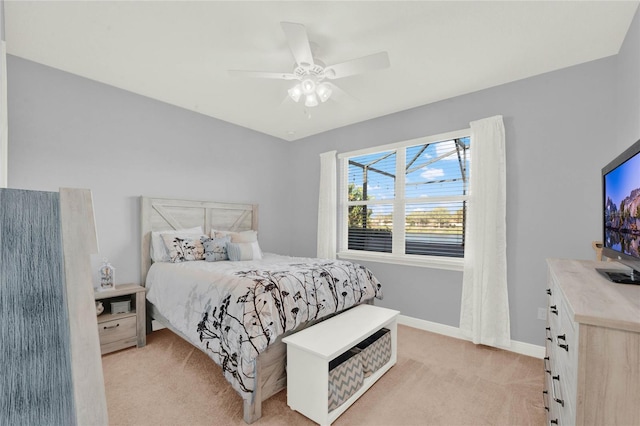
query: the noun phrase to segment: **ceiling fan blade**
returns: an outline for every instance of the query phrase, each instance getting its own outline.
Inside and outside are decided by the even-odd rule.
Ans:
[[[331,86],[332,92],[330,99],[338,102],[351,101],[359,101],[359,99],[348,93],[342,89],[334,83],[326,83]]]
[[[358,74],[363,73],[367,71],[386,68],[390,66],[390,64],[387,52],[381,52],[356,59],[325,67],[325,76],[330,79],[336,79]]]
[[[297,78],[294,74],[288,73],[267,72],[255,71],[233,70],[229,70],[229,76],[236,76],[254,78],[280,79],[289,80],[296,80]]]
[[[298,65],[314,65],[311,49],[306,29],[304,25],[296,23],[285,22],[281,22],[282,28],[288,41],[289,46]]]

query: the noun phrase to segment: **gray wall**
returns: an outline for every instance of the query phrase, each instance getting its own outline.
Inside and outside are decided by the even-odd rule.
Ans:
[[[640,30],[637,16],[619,55],[394,114],[289,143],[14,57],[9,56],[9,186],[16,188],[55,190],[61,186],[87,187],[93,190],[101,251],[115,263],[117,282],[137,281],[139,256],[138,195],[145,195],[260,203],[260,241],[264,250],[304,256],[315,256],[319,167],[319,154],[332,149],[342,152],[466,128],[471,121],[498,114],[504,115],[507,139],[507,216],[508,272],[512,339],[543,345],[543,323],[536,319],[537,308],[545,306],[546,257],[594,258],[590,242],[600,238],[600,168],[640,136]],[[450,271],[364,262],[384,284],[384,306],[400,309],[404,315],[458,327],[462,273]]]
[[[139,195],[193,199],[208,199],[226,202],[248,202],[260,204],[260,242],[265,251],[288,253],[289,223],[286,192],[275,190],[275,183],[286,181],[290,154],[288,142],[47,67],[9,55],[8,60],[8,103],[10,136],[9,157],[9,187],[16,188],[57,191],[60,186],[92,189],[101,256],[108,257],[116,269],[116,283],[139,282]]]
[[[616,81],[617,85],[616,112],[617,118],[616,122],[617,128],[616,151],[607,159],[610,160],[640,138],[640,8],[636,14],[617,57]]]

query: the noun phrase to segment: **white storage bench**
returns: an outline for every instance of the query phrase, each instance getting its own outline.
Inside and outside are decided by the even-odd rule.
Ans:
[[[349,407],[387,371],[397,362],[397,318],[399,311],[368,305],[360,305],[283,339],[287,346],[287,402],[291,409],[297,411],[321,425],[329,425]],[[338,407],[329,412],[329,364],[335,359],[348,352],[383,328],[388,329],[391,340],[391,355],[386,363],[366,377],[358,377],[362,385]]]

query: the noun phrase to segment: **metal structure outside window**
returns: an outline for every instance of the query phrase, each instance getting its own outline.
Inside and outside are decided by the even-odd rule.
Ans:
[[[464,257],[464,232],[466,216],[466,198],[468,191],[468,172],[470,161],[470,139],[469,136],[403,147],[367,154],[348,157],[347,198],[348,250],[430,256]]]

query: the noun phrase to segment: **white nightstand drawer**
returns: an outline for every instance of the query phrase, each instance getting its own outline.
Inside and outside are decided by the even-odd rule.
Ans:
[[[135,315],[128,316],[104,322],[98,324],[99,330],[99,336],[101,345],[105,345],[114,342],[132,337],[136,338],[136,331],[137,323]]]

